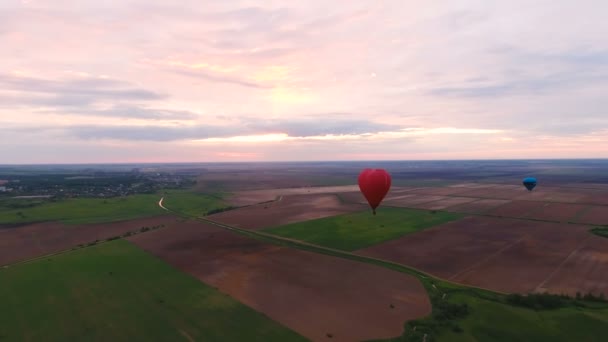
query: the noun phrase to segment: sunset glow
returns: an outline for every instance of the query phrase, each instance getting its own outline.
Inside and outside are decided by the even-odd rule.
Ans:
[[[169,155],[172,161],[222,160],[243,158],[261,160],[304,160],[424,158],[455,159],[480,158],[608,158],[607,115],[608,68],[607,1],[589,1],[582,5],[544,0],[529,2],[430,1],[426,3],[350,1],[331,4],[325,1],[264,2],[255,7],[245,1],[210,1],[177,3],[161,0],[134,0],[103,6],[97,1],[34,1],[7,0],[0,3],[0,43],[6,53],[0,54],[0,143],[6,163],[77,162],[100,158],[98,162],[158,161]],[[505,19],[518,17],[517,24],[505,24]],[[233,150],[221,149],[227,143]]]

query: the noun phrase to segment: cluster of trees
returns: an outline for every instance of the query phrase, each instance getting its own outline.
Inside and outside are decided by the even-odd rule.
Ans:
[[[157,225],[149,227],[148,226],[144,226],[135,231],[129,231],[121,235],[113,236],[105,240],[106,241],[111,241],[127,237],[134,235],[138,233],[142,233],[161,228],[166,227],[164,226],[166,225],[162,224],[161,225]],[[86,247],[95,245],[101,242],[103,242],[99,240],[95,240],[95,241],[85,244],[80,244],[75,248],[74,249]]]
[[[519,294],[511,294],[506,296],[506,302],[511,305],[519,306],[537,310],[544,310],[557,309],[563,307],[575,305],[579,306],[583,306],[582,300],[583,301],[608,302],[607,301],[603,293],[597,296],[589,293],[583,295],[578,291],[575,298],[573,298],[564,294],[554,294],[544,293],[523,295]]]
[[[437,295],[431,297],[433,309],[431,318],[409,321],[407,325],[405,333],[402,337],[404,341],[423,341],[430,342],[434,340],[434,333],[446,326],[455,332],[463,332],[462,328],[456,324],[456,320],[464,318],[470,313],[470,309],[467,303],[452,303]]]
[[[206,212],[204,216],[206,216],[214,214],[232,210],[239,208],[234,206],[233,206],[229,206],[227,207],[212,209]]]

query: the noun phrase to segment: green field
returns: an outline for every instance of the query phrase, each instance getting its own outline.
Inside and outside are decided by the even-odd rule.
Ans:
[[[0,297],[2,301],[0,313],[0,341],[251,341],[306,341],[299,335],[197,280],[174,269],[165,263],[123,240],[112,242],[0,270]]]
[[[291,238],[341,250],[352,251],[371,246],[443,223],[461,218],[460,214],[441,212],[431,213],[431,211],[400,208],[385,207],[379,209],[376,216],[368,211],[331,217],[291,224],[267,229],[266,232],[284,237]]]
[[[164,205],[192,214],[202,212],[226,206],[218,195],[207,195],[184,191],[173,190],[163,194],[142,194],[123,197],[117,197],[104,199],[82,198],[53,201],[47,200],[39,200],[13,199],[0,201],[0,224],[5,224],[50,221],[59,221],[69,224],[81,224],[110,222],[165,214],[167,213],[157,205],[161,197],[165,197]],[[22,202],[22,208],[14,208]]]
[[[46,201],[42,204],[28,208],[14,209],[4,207],[0,208],[0,223],[17,223],[47,221],[61,221],[68,224],[77,224],[109,222],[163,214],[165,212],[158,205],[159,195],[146,194],[144,195],[137,195],[104,199],[83,198],[60,200],[56,202]]]
[[[458,333],[446,328],[438,337],[437,341],[477,341],[481,342],[486,341],[506,342],[517,341],[545,341],[550,342],[561,341],[565,342],[574,341],[605,341],[608,334],[608,306],[604,305],[599,308],[585,308],[569,307],[553,310],[533,310],[517,307],[473,297],[469,295],[455,295],[454,300],[467,303],[470,307],[471,314],[457,324],[464,330]]]
[[[222,195],[218,193],[218,194],[209,195],[200,193],[180,190],[172,190],[163,192],[162,196],[164,197],[163,206],[171,210],[192,216],[201,216],[205,214],[210,210],[226,207],[229,205],[224,202]]]

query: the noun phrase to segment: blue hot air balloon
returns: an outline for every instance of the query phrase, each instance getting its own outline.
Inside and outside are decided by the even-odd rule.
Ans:
[[[535,186],[537,185],[537,181],[536,178],[530,177],[528,177],[523,180],[523,185],[530,191],[532,191]]]

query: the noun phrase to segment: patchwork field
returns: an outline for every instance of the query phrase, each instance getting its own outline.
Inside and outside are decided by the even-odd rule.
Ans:
[[[0,314],[0,340],[13,341],[246,341],[253,339],[268,341],[306,341],[306,339],[224,294],[175,269],[124,240],[117,240],[112,242],[0,270],[0,296],[2,303]]]
[[[313,195],[290,195],[282,196],[281,200],[270,203],[261,204],[224,212],[208,216],[212,220],[242,228],[257,229],[310,220],[352,212],[363,210],[368,207],[360,204],[349,204],[341,202],[337,196],[332,194],[317,194]]]
[[[602,205],[608,198],[601,190],[581,187],[545,187],[529,192],[517,185],[464,183],[443,187],[424,187],[396,188],[391,190],[384,200],[383,205],[388,206],[432,210],[442,210],[453,212],[550,221],[561,222],[572,222],[585,224],[604,225],[608,224],[608,205]],[[363,197],[358,191],[338,194],[345,203],[366,203]]]
[[[559,293],[567,289],[572,296],[577,291],[584,292],[608,292],[608,279],[594,274],[597,270],[608,266],[608,240],[590,234],[588,226],[488,217],[469,217],[461,220],[445,224],[362,250],[362,254],[390,260],[412,266],[440,277],[457,282],[505,292],[523,292],[546,291]],[[578,273],[561,273],[564,266],[576,262],[588,265],[581,266]],[[598,279],[593,282],[586,279]]]
[[[145,227],[150,227],[162,225],[169,226],[178,222],[178,218],[171,216],[159,216],[155,217],[107,223],[80,225],[68,225],[58,222],[37,223],[11,228],[0,229],[0,265],[5,265],[19,261],[58,252],[75,247],[80,244],[86,244],[98,240],[106,239]]]
[[[192,222],[172,228],[154,231],[129,238],[133,242],[177,268],[192,275],[289,328],[314,341],[328,340],[330,336],[335,341],[356,341],[399,336],[403,331],[405,321],[426,316],[431,312],[430,303],[424,288],[418,280],[408,275],[370,265],[333,257],[271,245],[225,231],[202,223]]]

